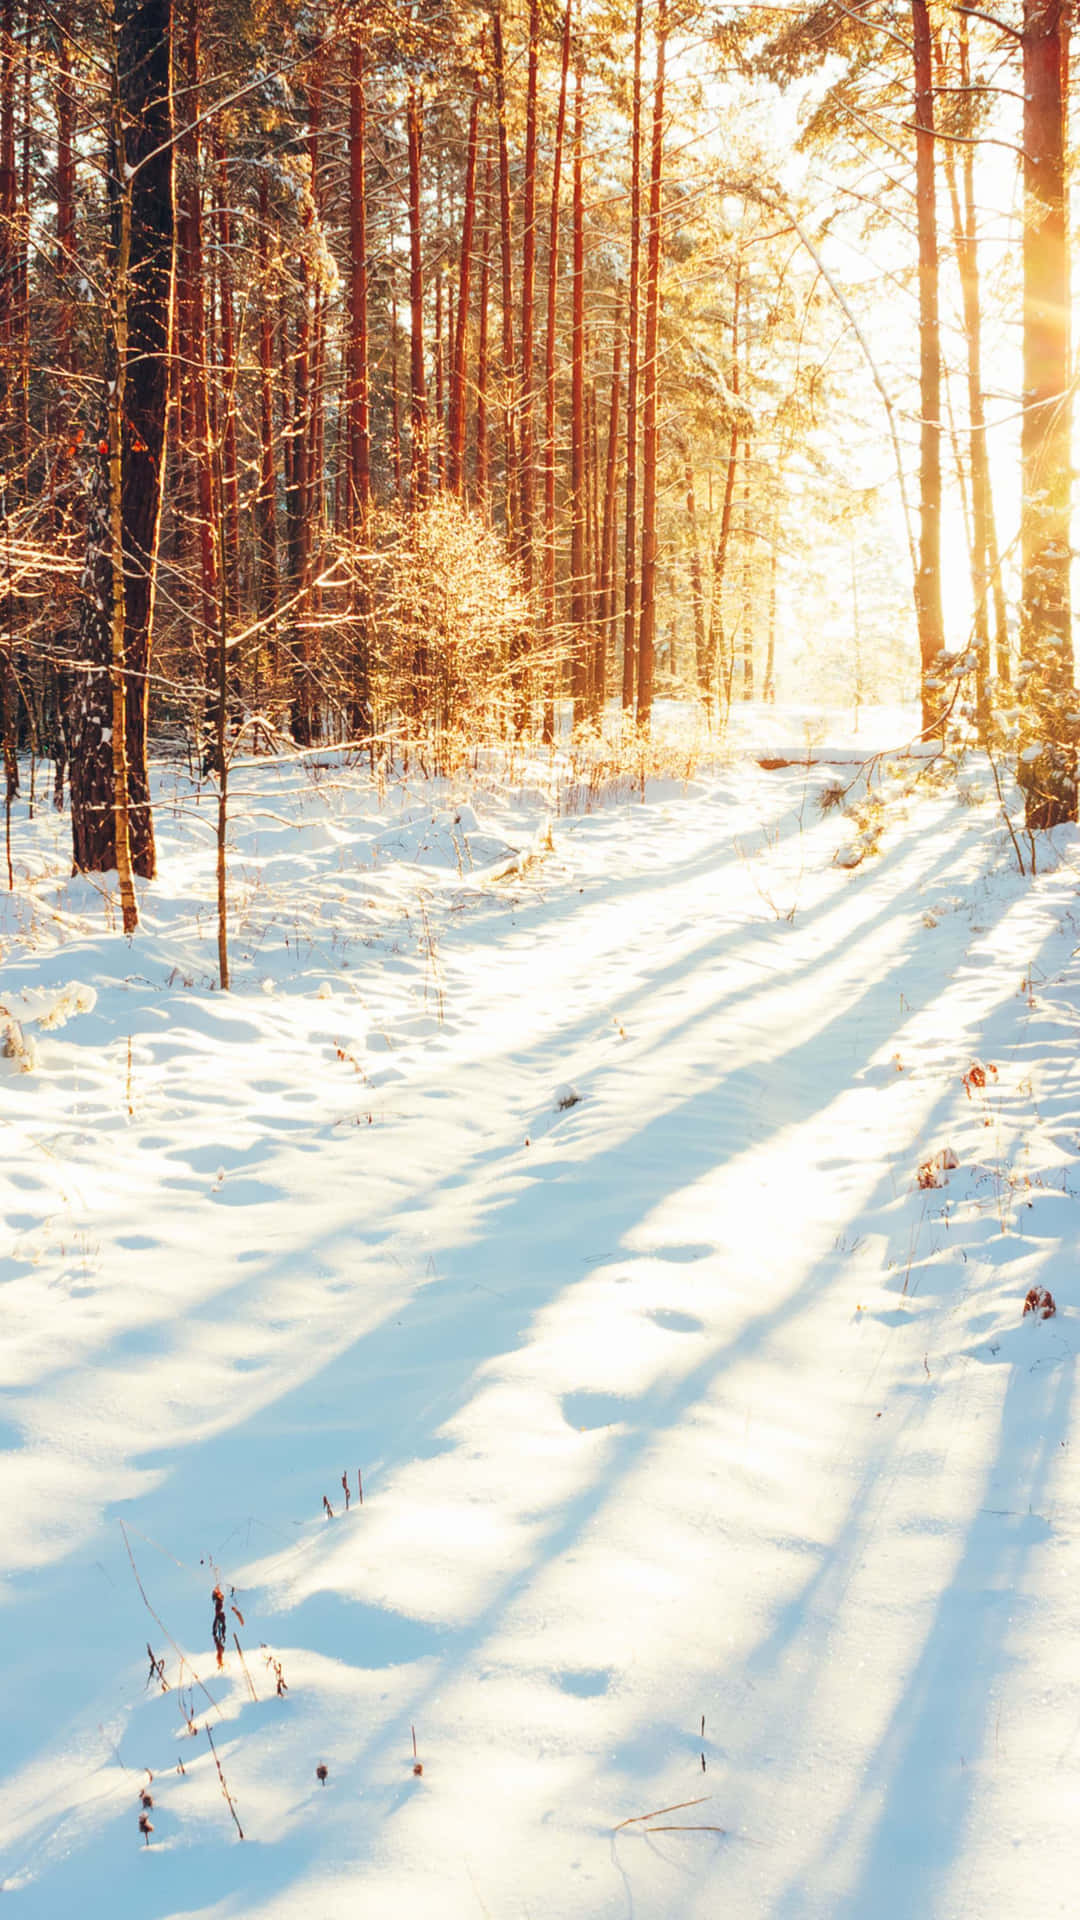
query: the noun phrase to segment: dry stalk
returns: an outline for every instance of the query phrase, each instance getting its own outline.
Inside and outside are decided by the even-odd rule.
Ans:
[[[213,1756],[223,1794],[237,1828],[239,1837],[242,1842],[245,1837],[235,1806],[226,1782],[209,1724],[204,1723],[204,1727]]]
[[[617,1832],[630,1825],[659,1818],[661,1815],[675,1811],[685,1810],[691,1807],[703,1804],[713,1796],[707,1795],[647,1812],[637,1816],[631,1816],[617,1824],[612,1832]]]

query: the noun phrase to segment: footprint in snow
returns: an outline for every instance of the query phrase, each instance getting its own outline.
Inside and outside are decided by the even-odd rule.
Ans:
[[[651,1311],[648,1316],[655,1324],[669,1331],[688,1333],[700,1333],[704,1331],[704,1323],[694,1315],[670,1309],[660,1308]]]
[[[621,1424],[629,1411],[629,1404],[625,1397],[612,1393],[592,1391],[580,1391],[564,1395],[562,1401],[562,1413],[568,1424],[580,1431],[590,1431]]]

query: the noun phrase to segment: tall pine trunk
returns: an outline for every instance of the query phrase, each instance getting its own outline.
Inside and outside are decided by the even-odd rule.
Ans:
[[[529,0],[528,61],[524,165],[521,316],[520,468],[521,551],[526,589],[531,592],[534,576],[535,492],[534,368],[535,344],[536,199],[539,38],[540,28],[540,0]]]
[[[1031,830],[1077,819],[1076,727],[1070,599],[1071,399],[1069,352],[1069,269],[1066,128],[1068,37],[1067,0],[1025,0],[1023,40],[1024,100],[1023,371],[1020,652],[1031,668],[1026,691],[1037,758],[1021,760],[1019,775],[1026,797],[1026,823]]]
[[[225,568],[223,585],[230,617],[235,619],[239,610],[241,590],[241,560],[238,453],[235,403],[226,405],[220,438],[221,494],[219,510],[224,522],[219,544],[219,565]],[[234,398],[238,372],[236,320],[233,298],[232,215],[230,203],[230,178],[224,148],[219,143],[217,173],[219,201],[216,220],[218,249],[218,297],[220,317],[221,377],[224,392]]]
[[[189,412],[192,436],[187,449],[193,472],[200,589],[200,615],[198,645],[199,660],[207,659],[217,625],[217,555],[209,390],[209,361],[206,324],[205,275],[202,219],[201,140],[198,126],[193,123],[181,144],[184,164],[184,230],[182,306],[189,322],[183,353],[190,398]],[[189,0],[186,25],[184,117],[190,124],[197,120],[200,101],[200,0]]]
[[[258,610],[262,620],[269,620],[277,606],[278,586],[277,484],[273,403],[274,377],[273,313],[271,299],[269,197],[266,171],[261,169],[259,178],[258,229],[257,251],[260,285],[259,346],[259,480],[255,503],[257,548]]]
[[[622,315],[617,309],[614,318],[611,380],[605,464],[600,562],[600,603],[598,607],[598,634],[600,702],[606,697],[608,650],[614,647],[617,603],[616,578],[617,536],[617,477],[621,398],[622,344]]]
[[[964,137],[958,156],[952,142],[945,144],[945,158],[952,208],[954,245],[960,282],[964,320],[969,433],[969,461],[972,513],[972,584],[977,665],[977,715],[980,737],[985,741],[990,715],[989,683],[991,678],[990,611],[994,614],[994,650],[998,677],[1006,682],[1010,676],[1005,595],[998,558],[993,497],[986,434],[981,341],[982,321],[975,190],[975,115],[968,110],[962,117]],[[959,46],[959,83],[966,99],[971,83],[967,18],[960,14],[957,27]]]
[[[447,478],[449,490],[458,496],[463,492],[466,418],[466,381],[473,253],[475,232],[479,133],[480,84],[477,78],[471,104],[467,148],[462,229],[459,264],[457,309],[452,351],[449,388]]]
[[[642,729],[650,725],[654,689],[657,579],[658,377],[659,335],[659,304],[662,210],[665,55],[667,27],[667,0],[658,0],[656,28],[656,68],[652,126],[649,213],[649,238],[646,277],[646,312],[644,382],[641,603],[637,705],[637,723]]]
[[[738,405],[741,383],[739,349],[743,269],[741,257],[737,257],[732,293],[732,343],[729,384],[736,402],[731,421],[720,527],[713,555],[709,645],[710,681],[715,683],[722,711],[728,711],[733,696],[734,656],[729,646],[724,615],[724,603],[738,457],[741,412]]]
[[[156,869],[149,791],[146,731],[152,621],[162,494],[175,228],[173,177],[171,62],[172,0],[115,0],[115,107],[109,165],[111,310],[106,420],[87,555],[88,591],[83,601],[80,648],[83,665],[73,711],[71,787],[74,865],[80,870],[108,870],[129,863],[133,872],[150,878]]]
[[[545,357],[544,524],[544,634],[547,660],[543,731],[544,742],[551,745],[555,732],[556,641],[555,453],[556,449],[556,336],[562,159],[565,137],[573,7],[573,0],[566,0],[561,47],[559,96],[555,131],[550,196]]]
[[[512,550],[517,551],[520,545],[520,481],[517,447],[517,379],[514,328],[512,270],[512,224],[509,151],[505,91],[505,67],[500,0],[495,0],[493,30],[495,95],[498,149],[501,316],[501,347],[503,394],[504,460],[504,509],[506,537]]]
[[[418,87],[410,85],[407,106],[408,177],[408,203],[410,254],[409,292],[410,296],[410,384],[411,490],[414,504],[425,499],[429,491],[429,426],[425,368],[422,239],[421,174],[423,136],[422,103]]]
[[[14,451],[13,393],[15,304],[17,257],[17,183],[15,116],[17,74],[14,0],[0,0],[0,435],[4,456],[9,459]]]
[[[935,137],[932,50],[928,0],[912,0],[912,19],[916,145],[916,206],[919,264],[920,387],[920,544],[915,596],[921,668],[922,727],[925,737],[941,729],[944,694],[937,684],[938,657],[944,645],[941,576],[941,366],[939,315],[939,277],[935,174]]]
[[[706,696],[708,688],[708,664],[703,581],[697,515],[694,472],[689,444],[684,442],[683,446],[685,491],[690,554],[691,589],[695,646],[695,680],[699,694]]]
[[[637,486],[640,289],[641,146],[641,81],[645,0],[636,0],[634,29],[632,120],[629,289],[627,344],[627,389],[625,446],[624,597],[622,699],[624,713],[633,709],[636,687],[638,588]]]
[[[584,717],[588,692],[587,647],[588,587],[586,565],[587,511],[586,472],[583,149],[583,71],[579,55],[575,70],[572,152],[572,330],[571,353],[571,457],[570,490],[571,537],[570,564],[571,689],[575,724]]]
[[[490,513],[490,448],[488,423],[489,337],[489,309],[491,253],[493,171],[494,157],[490,140],[486,150],[483,192],[483,218],[480,246],[481,267],[479,293],[475,425],[474,487],[478,509],[486,520]]]
[[[352,24],[349,76],[349,321],[347,410],[348,422],[347,452],[349,525],[354,534],[365,525],[371,497],[367,224],[366,101],[363,29],[358,20]]]

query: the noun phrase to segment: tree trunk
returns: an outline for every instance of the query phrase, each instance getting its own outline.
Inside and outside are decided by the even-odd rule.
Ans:
[[[72,76],[71,47],[73,0],[63,0],[58,15],[56,71],[57,162],[56,175],[56,267],[59,295],[57,342],[60,368],[67,374],[77,372],[75,328],[76,281],[75,226],[75,159],[76,99]]]
[[[466,378],[472,270],[476,209],[476,183],[479,143],[480,84],[477,79],[471,106],[467,150],[456,323],[453,345],[449,392],[447,477],[449,490],[460,496],[463,490],[466,417]]]
[[[536,247],[536,173],[540,0],[529,0],[528,61],[524,166],[521,319],[520,468],[521,553],[526,590],[531,593],[534,574],[535,489],[534,382]]]
[[[191,440],[188,453],[194,469],[194,498],[201,592],[198,655],[208,661],[217,624],[217,561],[209,391],[209,376],[202,221],[201,142],[198,128],[193,126],[181,143],[184,161],[184,304],[190,322],[186,348],[186,373],[190,391]],[[183,117],[192,122],[199,113],[199,73],[200,69],[199,0],[188,0],[186,31],[186,80]]]
[[[695,644],[695,676],[699,693],[704,696],[708,690],[708,665],[703,582],[697,518],[694,476],[689,445],[684,442],[684,470],[690,554],[691,587]]]
[[[652,126],[648,253],[646,275],[646,315],[644,385],[641,604],[637,706],[638,728],[647,728],[650,723],[654,689],[657,576],[658,361],[659,339],[659,297],[661,246],[664,88],[667,21],[667,0],[658,0],[656,31],[656,71]]]
[[[446,478],[445,437],[446,430],[443,337],[443,275],[435,274],[433,364],[434,386],[434,421],[433,450],[436,486],[441,492]],[[442,227],[441,213],[437,222],[440,232]]]
[[[729,710],[733,694],[734,658],[728,647],[724,616],[724,596],[738,459],[740,414],[737,408],[732,417],[720,529],[713,556],[709,651],[710,657],[710,679],[714,677],[722,709]],[[731,390],[737,401],[740,391],[740,371],[739,348],[743,262],[737,257],[732,295],[732,350],[730,380]]]
[[[259,176],[258,255],[260,282],[259,354],[260,380],[259,447],[259,482],[255,505],[258,553],[258,607],[261,619],[268,620],[276,608],[278,591],[277,524],[277,483],[274,438],[274,353],[270,274],[270,241],[267,173],[262,169]]]
[[[1028,668],[1026,692],[1034,757],[1020,759],[1019,779],[1026,792],[1026,825],[1033,830],[1077,819],[1076,726],[1070,603],[1071,399],[1069,355],[1069,265],[1066,155],[1067,51],[1067,0],[1025,0],[1023,43],[1024,98],[1023,371],[1020,652]]]
[[[507,542],[512,551],[518,551],[520,544],[520,492],[517,450],[517,383],[513,312],[511,196],[501,7],[500,0],[495,0],[493,30],[495,97],[499,166],[499,212],[504,451],[504,511]]]
[[[622,341],[621,312],[617,310],[614,317],[612,365],[605,469],[600,579],[601,583],[600,604],[598,610],[598,646],[600,654],[600,705],[607,695],[607,652],[614,646],[617,603],[616,580],[617,534],[617,476],[621,397]]]
[[[481,271],[480,275],[476,395],[474,484],[478,508],[486,520],[490,513],[490,455],[488,421],[488,388],[489,358],[488,349],[493,161],[493,152],[490,141],[486,151],[483,196],[484,215],[480,244]]]
[[[572,293],[571,396],[571,542],[570,565],[571,687],[575,725],[584,717],[588,692],[587,659],[587,619],[586,532],[587,510],[585,460],[585,394],[583,142],[584,113],[582,64],[579,57],[575,70],[572,154]]]
[[[981,304],[974,174],[974,116],[969,110],[961,117],[965,140],[959,151],[963,194],[961,199],[956,153],[953,143],[945,143],[945,160],[952,208],[954,243],[961,289],[967,357],[969,451],[972,515],[972,585],[977,666],[977,720],[980,737],[985,743],[990,715],[989,683],[991,678],[990,609],[993,605],[997,671],[1000,678],[1008,680],[1008,641],[1005,599],[997,557],[993,499],[987,444],[981,356]],[[967,98],[970,85],[969,39],[966,15],[958,16],[959,82]]]
[[[633,709],[636,685],[638,586],[637,488],[640,282],[641,155],[641,83],[643,40],[643,0],[636,0],[634,32],[632,117],[629,294],[627,342],[627,385],[625,471],[624,585],[622,706],[625,713]]]
[[[430,483],[428,407],[425,376],[422,247],[421,172],[423,132],[421,97],[416,86],[410,85],[407,106],[408,164],[409,172],[408,202],[410,246],[410,417],[411,439],[411,492],[415,504],[427,497]]]
[[[290,621],[289,647],[292,680],[290,722],[294,739],[302,746],[311,744],[315,736],[314,700],[307,654],[307,593],[310,577],[311,527],[308,509],[310,492],[311,342],[312,272],[308,239],[313,218],[310,202],[305,206],[295,347],[293,357],[291,391],[286,390],[286,405],[291,415],[288,428],[291,450],[287,503],[289,584],[294,603]]]
[[[220,439],[221,495],[219,510],[223,519],[223,534],[219,542],[219,565],[225,569],[224,584],[229,617],[235,619],[240,606],[241,586],[240,576],[241,562],[238,458],[235,405],[226,404]],[[219,143],[217,168],[219,203],[217,214],[218,266],[218,293],[220,317],[221,378],[226,394],[234,395],[238,368],[232,277],[232,219],[230,203],[230,182],[224,147]]]
[[[14,449],[12,405],[14,311],[17,238],[16,234],[17,184],[15,129],[16,57],[14,0],[0,0],[0,434],[5,456],[10,457]]]
[[[146,729],[152,619],[162,492],[175,229],[171,76],[172,0],[115,0],[117,110],[109,169],[111,221],[110,260],[113,280],[112,387],[87,558],[89,589],[83,602],[80,649],[85,666],[74,702],[71,783],[74,864],[78,870],[110,870],[124,860],[123,838],[128,835],[132,871],[150,878],[156,869],[147,764]]]
[[[560,84],[552,167],[549,225],[545,367],[544,533],[544,631],[547,660],[543,737],[545,744],[553,743],[555,726],[555,691],[557,683],[556,646],[556,552],[555,548],[556,328],[559,244],[561,174],[566,122],[573,0],[566,0],[561,49]]]
[[[366,521],[371,495],[367,225],[366,112],[363,29],[358,20],[351,29],[349,79],[349,248],[348,438],[348,523],[354,534]]]
[[[751,523],[751,443],[748,436],[744,436],[742,443],[742,487],[741,491],[742,579],[741,595],[742,661],[742,676],[741,697],[745,703],[753,700],[755,692],[755,664],[754,651],[755,629],[752,565],[753,530]],[[745,311],[749,321],[749,300]]]
[[[391,263],[390,274],[391,330],[391,446],[394,494],[399,503],[403,497],[399,367],[399,345],[400,339],[395,271]]]
[[[938,247],[935,180],[935,147],[932,50],[928,0],[912,0],[916,141],[916,203],[919,261],[920,365],[920,538],[916,604],[921,670],[922,727],[925,738],[942,729],[943,693],[937,683],[940,654],[944,645],[941,581],[941,376]]]
[[[33,53],[32,31],[33,1],[29,0],[25,10],[22,64],[22,112],[19,214],[17,230],[17,319],[20,363],[19,402],[20,463],[23,489],[29,493],[32,485],[31,466],[31,322],[30,301],[31,211],[31,145],[35,130],[32,93]]]

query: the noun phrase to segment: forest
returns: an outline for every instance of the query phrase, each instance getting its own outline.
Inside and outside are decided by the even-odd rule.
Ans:
[[[57,803],[69,778],[75,867],[118,871],[132,916],[131,876],[155,872],[147,742],[178,738],[224,777],[232,751],[350,741],[376,757],[423,745],[440,767],[469,739],[555,738],[566,727],[648,731],[656,698],[683,700],[720,731],[732,706],[809,680],[848,700],[919,695],[924,738],[959,729],[1019,765],[1029,828],[1076,817],[1070,571],[1071,399],[1067,191],[1068,7],[1038,0],[999,15],[963,6],[595,5],[438,0],[293,10],[273,3],[9,4],[0,23],[0,391],[6,591],[1,667],[9,825],[22,752],[53,762]]]
[[[1070,0],[0,0],[0,717],[5,783],[0,913],[0,1903],[5,1920],[1036,1920],[1073,1911],[1080,1772],[1078,1331],[1080,836],[1072,597],[1075,361]]]

